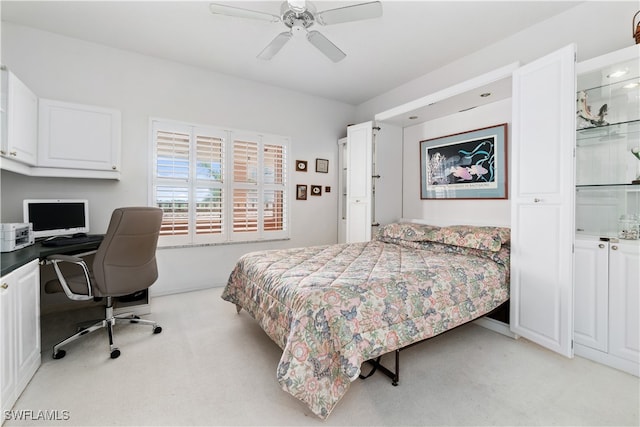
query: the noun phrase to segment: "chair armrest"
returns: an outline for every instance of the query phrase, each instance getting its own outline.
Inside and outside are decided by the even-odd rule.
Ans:
[[[58,254],[47,256],[46,260],[52,263],[58,279],[61,285],[63,290],[69,299],[74,300],[88,300],[93,299],[93,295],[89,270],[85,261],[81,258],[77,256]],[[78,294],[73,292],[70,288],[58,264],[61,262],[66,262],[78,265],[82,268],[87,288],[87,294]]]
[[[79,264],[83,262],[83,259],[79,257],[71,255],[55,254],[53,255],[47,256],[46,260],[51,261],[61,261],[75,263]]]

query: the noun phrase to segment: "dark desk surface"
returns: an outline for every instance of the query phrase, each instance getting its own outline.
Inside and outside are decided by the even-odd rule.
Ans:
[[[50,255],[57,254],[76,254],[96,250],[99,246],[101,242],[90,242],[65,246],[50,247],[42,246],[41,242],[36,242],[35,244],[12,252],[0,253],[0,263],[1,271],[0,276],[3,276],[35,259],[43,259]]]

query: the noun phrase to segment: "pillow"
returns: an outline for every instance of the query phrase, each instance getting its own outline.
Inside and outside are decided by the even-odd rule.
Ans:
[[[495,252],[499,251],[505,238],[504,232],[498,231],[496,227],[482,227],[463,225],[443,227],[439,230],[438,242],[457,246],[490,251]]]
[[[480,226],[458,225],[454,226],[440,227],[431,225],[411,223],[393,223],[382,226],[379,231],[377,237],[378,240],[390,239],[412,242],[433,242],[473,249],[485,250],[495,252],[499,251],[503,244],[508,244],[510,239],[510,229],[503,227]]]
[[[510,245],[510,228],[504,227],[480,226],[474,228],[482,232],[491,233],[497,233],[500,239],[502,245]]]
[[[433,241],[440,227],[430,225],[410,223],[390,223],[392,224],[387,224],[381,227],[378,232],[378,238],[387,238],[418,242],[423,241]]]

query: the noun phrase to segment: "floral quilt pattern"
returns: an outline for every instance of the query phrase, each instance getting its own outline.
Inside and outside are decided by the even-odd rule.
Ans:
[[[254,252],[240,258],[221,297],[247,311],[284,351],[277,369],[277,378],[283,389],[308,405],[311,411],[325,420],[359,374],[361,365],[364,361],[438,334],[490,312],[509,298],[508,279],[509,262],[508,247],[503,247],[498,251],[483,251],[430,242],[407,242],[401,239],[379,238],[370,242]]]

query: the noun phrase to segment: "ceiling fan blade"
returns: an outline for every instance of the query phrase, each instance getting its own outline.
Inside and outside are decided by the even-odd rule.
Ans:
[[[379,1],[373,1],[339,8],[331,9],[319,12],[316,15],[316,21],[322,25],[329,25],[353,21],[376,18],[382,16],[382,3]]]
[[[272,22],[280,22],[281,20],[279,16],[264,12],[250,10],[211,2],[209,6],[211,13],[237,17],[261,20]]]
[[[312,44],[330,59],[334,62],[338,62],[346,57],[346,54],[342,51],[330,41],[323,35],[317,31],[309,31],[307,35],[308,41]]]
[[[270,44],[266,46],[263,50],[256,58],[264,60],[269,60],[279,52],[286,43],[290,40],[292,36],[291,32],[284,32],[279,34],[272,40]]]

